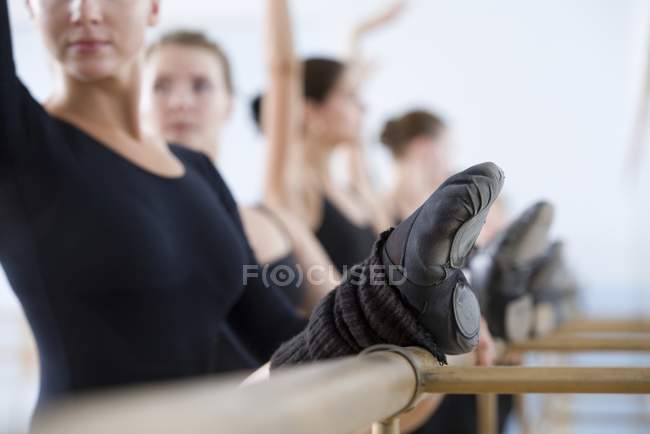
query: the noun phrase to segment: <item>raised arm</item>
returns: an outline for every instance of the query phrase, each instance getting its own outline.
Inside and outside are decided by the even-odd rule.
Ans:
[[[7,85],[14,86],[14,81],[16,80],[15,67],[13,57],[12,43],[7,0],[0,0],[0,86],[2,86],[3,94]]]
[[[2,95],[2,102],[0,105],[0,135],[3,143],[0,143],[0,151],[3,147],[8,146],[11,125],[15,123],[14,117],[15,113],[18,94],[19,83],[16,76],[15,67],[13,56],[11,32],[9,20],[8,0],[0,0],[0,95]],[[0,160],[5,158],[0,156]]]
[[[6,176],[10,176],[9,163],[12,156],[10,145],[15,142],[14,137],[13,130],[16,125],[15,112],[17,109],[19,83],[16,77],[12,46],[11,31],[9,21],[8,0],[0,0],[0,95],[2,95],[2,101],[0,104],[0,181],[4,180]]]
[[[367,36],[395,21],[403,11],[406,6],[406,0],[400,0],[393,3],[386,9],[374,14],[361,22],[353,28],[349,39],[348,64],[358,88],[370,76],[374,68],[372,63],[363,55],[362,44]],[[369,162],[365,150],[361,136],[357,143],[348,148],[348,170],[350,186],[371,209],[376,217],[374,223],[375,229],[379,232],[391,226],[392,220],[379,200],[371,180],[367,162]]]
[[[356,25],[353,29],[350,35],[347,57],[349,66],[354,70],[357,82],[360,83],[372,72],[372,63],[363,55],[362,45],[364,38],[371,33],[384,27],[396,20],[406,7],[407,0],[398,0],[385,9],[368,17]]]
[[[301,158],[299,143],[300,139],[300,127],[302,119],[301,78],[301,69],[294,52],[292,36],[292,30],[287,0],[267,0],[266,21],[267,60],[270,82],[270,86],[262,101],[262,125],[268,140],[268,151],[264,192],[266,201],[288,207],[292,212],[301,211],[294,208],[300,205],[299,197],[302,193]]]
[[[42,143],[38,142],[40,135],[35,133],[42,121],[42,108],[32,97],[17,77],[13,54],[11,32],[9,20],[8,0],[0,0],[0,95],[2,99],[0,106],[0,181],[11,175],[17,166],[14,164],[17,160],[21,161],[20,165],[34,163],[35,156],[41,149]]]

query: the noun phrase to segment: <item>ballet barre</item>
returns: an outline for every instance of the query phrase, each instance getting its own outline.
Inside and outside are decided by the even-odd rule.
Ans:
[[[373,424],[373,434],[399,434],[399,415],[412,407],[428,393],[490,394],[545,393],[596,393],[641,394],[650,393],[650,368],[540,368],[518,367],[441,367],[432,355],[421,349],[382,346],[366,354],[274,372],[270,380],[240,388],[216,379],[194,383],[159,386],[86,397],[64,402],[45,410],[34,420],[33,433],[38,434],[105,434],[119,432],[123,434],[168,434],[182,432],[201,434],[224,432],[235,434],[256,433],[294,433],[333,434],[355,432]]]
[[[562,325],[557,329],[557,333],[645,333],[650,333],[650,319],[643,319],[629,320],[610,318],[580,318],[568,322]]]
[[[543,338],[535,339],[512,343],[508,345],[507,350],[513,352],[560,352],[564,353],[573,352],[603,352],[607,351],[624,352],[650,352],[650,336],[642,336],[598,337],[590,336],[555,334]]]
[[[646,331],[644,327],[645,323],[641,321],[593,320],[578,320],[546,337],[511,343],[504,349],[499,349],[499,353],[503,354],[509,352],[519,353],[534,352],[572,353],[585,352],[650,352],[650,336],[638,336]],[[497,396],[492,394],[477,395],[477,418],[480,434],[494,434],[498,432],[497,425],[498,417]],[[632,336],[584,336],[576,333],[628,333]],[[529,369],[549,369],[547,368],[525,368]]]

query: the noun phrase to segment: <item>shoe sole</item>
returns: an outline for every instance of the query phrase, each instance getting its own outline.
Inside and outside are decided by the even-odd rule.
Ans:
[[[504,320],[505,331],[506,339],[511,342],[520,342],[529,338],[535,317],[532,295],[526,294],[511,302],[506,306]]]
[[[449,262],[452,268],[461,268],[465,265],[465,261],[471,250],[474,246],[477,239],[481,231],[485,224],[486,219],[494,200],[484,209],[461,225],[454,235],[451,245],[449,255]]]
[[[541,206],[540,210],[534,217],[517,246],[512,253],[515,266],[522,266],[526,264],[530,261],[544,254],[545,251],[548,246],[550,226],[552,224],[554,213],[553,207],[549,204],[545,204]]]

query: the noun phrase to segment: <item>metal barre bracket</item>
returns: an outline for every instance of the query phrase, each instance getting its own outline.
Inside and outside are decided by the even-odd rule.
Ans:
[[[413,355],[408,349],[394,345],[386,344],[378,344],[364,349],[359,355],[359,357],[373,353],[380,352],[389,352],[397,354],[403,357],[409,364],[414,372],[416,384],[413,395],[407,404],[400,410],[394,414],[385,419],[388,420],[396,417],[405,412],[412,410],[415,406],[418,399],[422,393],[422,379],[417,361]]]

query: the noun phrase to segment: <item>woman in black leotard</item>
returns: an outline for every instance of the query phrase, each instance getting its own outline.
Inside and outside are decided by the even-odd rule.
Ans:
[[[30,3],[56,64],[55,91],[44,107],[35,102],[14,74],[6,1],[1,2],[0,78],[3,98],[0,119],[0,260],[28,318],[38,345],[42,368],[41,401],[74,390],[211,373],[220,332],[227,328],[251,349],[257,359],[267,360],[279,344],[304,328],[305,321],[297,317],[279,295],[252,280],[242,286],[242,265],[255,263],[242,231],[234,202],[220,176],[205,157],[142,134],[137,117],[138,57],[147,21],[155,20],[158,2],[66,2],[41,0]],[[275,326],[263,334],[250,325],[251,315]]]
[[[0,207],[0,261],[25,311],[38,345],[41,370],[41,401],[77,391],[212,373],[218,338],[226,328],[260,360],[272,358],[274,366],[352,354],[378,342],[422,346],[440,357],[450,342],[463,342],[455,351],[465,351],[473,345],[475,335],[460,341],[456,331],[443,331],[445,311],[434,315],[416,309],[398,295],[404,290],[370,278],[361,284],[350,279],[328,294],[307,323],[298,317],[273,287],[265,288],[254,272],[257,266],[243,231],[235,203],[217,170],[203,154],[168,144],[158,137],[144,133],[139,117],[140,57],[146,28],[158,20],[158,0],[77,1],[33,0],[27,4],[43,36],[53,64],[55,90],[43,107],[34,100],[15,74],[6,0],[0,1]],[[410,254],[420,240],[436,253],[432,264],[408,263],[417,276],[431,267],[449,267],[451,257],[463,259],[467,253],[446,246],[471,246],[481,215],[501,188],[504,176],[495,165],[485,164],[468,169],[434,194],[425,205],[427,218],[417,220],[408,239],[386,233],[359,269],[366,274],[382,261],[379,252],[388,246]],[[446,280],[427,286],[425,296],[448,296],[445,287],[465,287],[460,275],[452,272]],[[437,214],[437,203],[445,203],[445,214]],[[427,221],[439,221],[436,231]],[[388,328],[385,318],[393,318]],[[459,318],[474,318],[464,313]]]
[[[322,246],[339,273],[344,274],[351,264],[355,264],[363,257],[363,253],[367,247],[372,245],[376,236],[375,230],[371,224],[360,225],[353,222],[329,199],[327,194],[322,194],[321,200],[320,221],[314,229],[314,235]],[[252,104],[253,117],[257,125],[261,128],[261,97],[256,97]]]
[[[265,184],[267,202],[281,204],[305,222],[314,232],[338,270],[343,272],[361,259],[377,234],[391,223],[376,196],[354,183],[344,187],[335,183],[329,167],[336,150],[354,152],[353,148],[362,146],[360,140],[364,109],[358,95],[360,69],[356,57],[347,63],[325,58],[311,58],[299,64],[294,54],[291,27],[286,3],[277,1],[270,10],[269,55],[270,87],[260,102],[254,103],[260,127],[267,138],[271,161]],[[355,32],[355,40],[392,19],[400,8],[395,6],[388,11],[361,24]]]
[[[228,120],[233,102],[233,79],[228,58],[221,47],[200,32],[180,30],[164,35],[147,49],[143,76],[144,84],[143,94],[145,122],[171,142],[178,143],[205,154],[213,161],[218,161],[222,129]],[[326,255],[313,235],[302,223],[287,213],[264,204],[240,208],[243,225],[257,259],[263,266],[264,274],[288,295],[293,305],[307,315],[319,300],[338,284],[338,275],[324,272],[331,267]],[[316,266],[323,270],[321,279],[304,279],[304,271]],[[376,239],[373,233],[370,245]]]
[[[199,32],[180,30],[164,35],[147,49],[143,77],[144,118],[146,123],[172,143],[177,143],[203,153],[213,161],[217,160],[220,149],[220,138],[222,129],[229,117],[232,108],[234,86],[229,60],[222,48]],[[266,283],[272,278],[297,310],[310,313],[316,302],[336,285],[331,283],[328,288],[319,281],[309,288],[307,280],[301,277],[292,239],[284,224],[276,222],[275,213],[264,205],[253,207],[239,207],[243,225],[256,257],[262,265]],[[223,335],[215,361],[215,372],[256,369],[260,363],[226,331]],[[308,245],[297,251],[309,249]],[[303,231],[310,237],[309,231]]]

